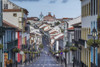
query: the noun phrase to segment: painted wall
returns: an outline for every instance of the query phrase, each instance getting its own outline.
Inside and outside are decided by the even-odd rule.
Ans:
[[[22,17],[22,13],[21,12],[3,12],[3,20],[4,20],[18,27],[19,27],[19,18]],[[13,15],[15,13],[18,15],[15,17]]]
[[[8,0],[2,0],[3,2],[3,10],[4,8],[4,4],[8,4],[8,9],[17,9],[21,8]]]
[[[95,63],[97,67],[98,65],[98,49],[96,47],[95,52]],[[91,47],[91,63],[94,63],[94,49],[95,48]]]
[[[21,32],[17,32],[18,34],[17,33],[18,37],[18,49],[21,49],[22,41],[22,33]],[[17,56],[17,58],[18,56],[17,61],[20,62],[22,57],[21,56],[18,52]]]
[[[81,16],[77,17],[72,20],[69,20],[68,23],[68,28],[72,27],[72,24],[79,23],[81,22]]]
[[[92,0],[93,1],[93,3],[91,3],[91,0],[83,0],[81,1],[81,7],[82,7],[82,31],[81,32],[82,34],[81,34],[81,38],[85,40],[88,40],[88,37],[87,37],[89,34],[91,34],[92,29],[94,28],[94,26],[96,26],[97,28],[96,23],[93,22],[97,22],[97,14],[96,14],[96,0],[95,0],[95,9],[94,9],[94,0]],[[91,48],[91,50],[86,49],[86,47],[83,47],[81,52],[81,60],[84,64],[87,65],[88,67],[92,66],[90,65],[90,62],[93,62],[93,49]],[[96,54],[96,60],[97,60],[97,54]],[[88,7],[88,9],[86,9],[86,7]],[[87,59],[91,59],[89,61]],[[89,6],[89,3],[90,3],[90,6]],[[95,11],[95,14],[94,14],[94,11]],[[96,64],[97,64],[97,61],[96,61]],[[92,55],[90,56],[90,54]],[[93,25],[95,25],[93,26]],[[98,29],[96,28],[96,29]],[[87,5],[88,5],[88,6]],[[92,6],[91,6],[92,5]],[[85,7],[85,8],[84,7]],[[84,9],[83,9],[84,8]],[[92,10],[92,11],[91,10]],[[85,49],[84,48],[85,48]],[[90,53],[89,52],[90,52]],[[96,53],[97,53],[97,52]],[[89,53],[89,54],[88,53]]]

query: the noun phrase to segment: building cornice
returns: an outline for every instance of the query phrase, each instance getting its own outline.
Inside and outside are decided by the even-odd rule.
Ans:
[[[21,12],[21,9],[4,9],[3,12]]]

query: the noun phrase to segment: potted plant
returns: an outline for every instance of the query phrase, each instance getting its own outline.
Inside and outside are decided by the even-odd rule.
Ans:
[[[38,52],[33,52],[34,54],[38,54]]]
[[[75,58],[74,54],[75,56],[75,51],[77,51],[77,48],[75,46],[71,46],[73,47],[70,47],[71,52],[72,51],[73,58],[72,62],[73,60],[73,65],[74,67]]]
[[[66,57],[67,59],[66,54],[69,50],[67,48],[62,51],[65,52],[65,60],[64,58],[65,63],[65,67],[67,66],[66,61]]]
[[[56,52],[59,54],[62,52],[60,51]]]
[[[75,47],[70,47],[71,52],[72,51],[76,51],[78,49]]]
[[[3,49],[3,45],[1,43],[0,45],[0,49]]]
[[[88,47],[89,46],[92,46],[94,42],[93,39],[89,39],[87,42]],[[100,40],[95,40],[95,43],[99,45],[100,45]]]
[[[18,53],[19,52],[21,51],[17,48],[14,48],[13,51],[14,52]]]
[[[25,51],[23,52],[26,54],[29,52]]]
[[[69,50],[68,49],[64,49],[63,52],[67,53]]]
[[[32,52],[33,54],[35,53],[33,52]]]
[[[43,45],[41,43],[39,46],[40,49],[43,49]]]

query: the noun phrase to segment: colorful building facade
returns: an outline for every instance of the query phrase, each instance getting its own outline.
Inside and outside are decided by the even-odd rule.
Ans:
[[[26,24],[27,26],[26,22],[27,24],[27,19],[28,11],[25,9],[20,7],[8,0],[3,0],[3,19],[9,22],[9,23],[14,25],[20,29],[20,31],[16,31],[16,37],[14,38],[18,39],[18,45],[17,43],[18,47],[17,45],[18,49],[22,50],[23,48],[24,47],[30,43],[27,44],[28,41],[29,43],[29,38],[27,37],[30,37],[29,33],[27,33],[26,29],[27,31],[27,27]],[[21,62],[22,58],[22,57],[18,52],[17,61],[18,59],[18,63]],[[25,61],[22,62],[26,61],[24,60],[26,58],[22,59]]]
[[[97,29],[97,25],[98,11],[98,0],[79,0],[81,1],[81,5],[82,13],[81,11],[82,15],[82,22],[81,37],[81,43],[82,47],[81,54],[81,59],[82,65],[80,66],[85,67],[92,67],[93,65],[93,60],[94,62],[93,57],[94,56],[93,47],[91,47],[90,49],[87,43],[87,40],[91,39],[89,36],[93,37],[92,36],[92,31],[95,26],[96,31]],[[97,67],[98,67],[98,63],[97,58],[98,60],[98,55],[97,50],[98,50],[96,47],[95,54],[95,59],[96,63],[95,63]]]

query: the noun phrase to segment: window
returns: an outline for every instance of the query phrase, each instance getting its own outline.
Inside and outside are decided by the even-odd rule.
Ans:
[[[88,16],[88,3],[86,6],[87,11],[87,15],[85,16]]]
[[[88,17],[90,14],[90,7],[89,4],[91,3],[88,3]]]
[[[83,16],[85,16],[85,6],[83,6]]]
[[[86,16],[86,6],[85,4],[84,9],[85,15],[83,16]]]
[[[85,16],[87,16],[87,5],[85,5]]]
[[[17,14],[15,13],[12,15],[15,17],[17,17]]]
[[[93,0],[91,0],[91,16],[93,15],[92,12],[93,13],[92,9],[93,5],[92,6],[93,1],[92,3]]]
[[[89,4],[89,16],[90,14],[90,2]]]
[[[8,4],[4,4],[4,9],[8,9]]]
[[[89,35],[91,31],[89,27]]]
[[[83,18],[83,5],[82,7],[82,11],[81,9],[82,16]]]
[[[79,34],[80,34],[79,39],[81,38],[81,31],[80,29]]]
[[[82,17],[87,16],[89,16],[92,11],[91,6],[90,8],[91,4],[89,3],[83,6],[82,7]]]
[[[96,0],[96,15],[98,12],[98,0]]]
[[[83,5],[82,7],[82,18],[83,16]]]
[[[87,3],[87,5],[87,17],[89,14],[88,10],[89,12],[88,8],[89,10],[88,5]]]
[[[94,1],[94,16],[95,14],[95,0]]]
[[[87,7],[87,3],[85,6],[85,16],[87,16],[87,10],[88,12]]]
[[[11,41],[13,41],[13,35],[14,35],[12,30],[11,35]]]

